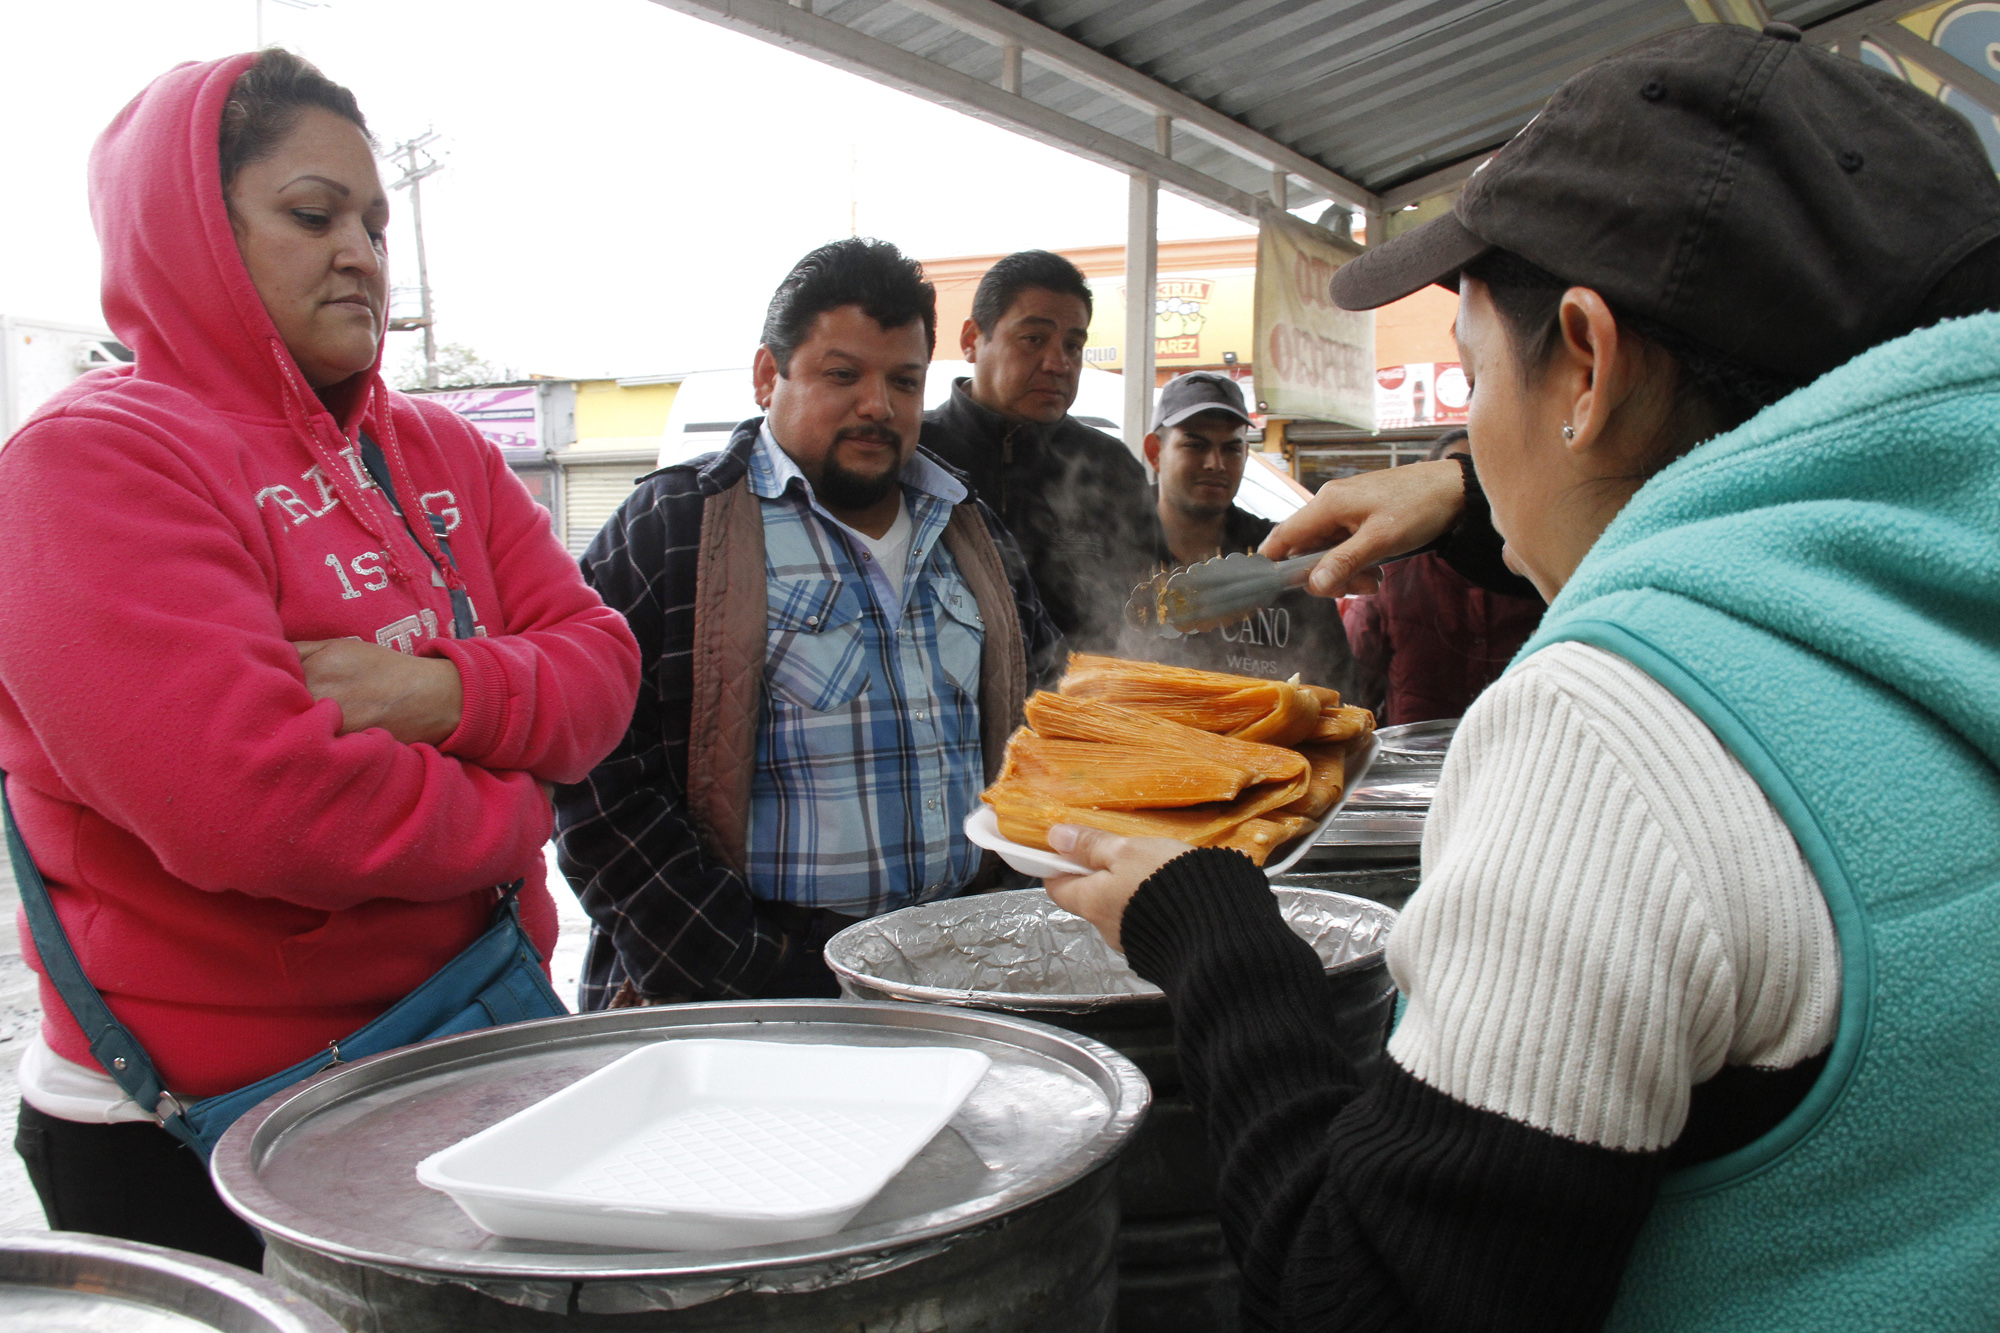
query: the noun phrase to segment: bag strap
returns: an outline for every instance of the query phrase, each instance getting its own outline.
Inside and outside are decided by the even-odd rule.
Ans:
[[[0,812],[4,812],[8,848],[20,899],[44,971],[90,1044],[91,1054],[136,1105],[185,1142],[196,1142],[180,1116],[181,1102],[166,1090],[151,1059],[137,1039],[118,1020],[85,974],[56,913],[44,879],[21,837],[5,788],[5,774],[0,772]],[[159,1109],[163,1100],[171,1100],[177,1110],[163,1117]]]
[[[383,451],[370,436],[363,431],[360,436],[362,461],[372,479],[388,500],[392,508],[404,521],[419,549],[436,565],[435,560],[416,534],[410,514],[399,501]],[[474,636],[475,623],[468,595],[463,587],[451,582],[445,582],[453,607],[453,638],[466,639]],[[446,535],[448,528],[442,517],[423,511],[429,526],[451,568],[456,571],[457,563]],[[441,577],[443,565],[437,565]]]

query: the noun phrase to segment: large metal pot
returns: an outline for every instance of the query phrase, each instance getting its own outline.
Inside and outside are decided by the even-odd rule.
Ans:
[[[162,1247],[71,1232],[0,1233],[0,1328],[65,1333],[339,1333],[337,1324],[299,1295],[234,1265]]]
[[[936,1007],[804,1000],[665,1006],[568,1017],[446,1038],[336,1069],[260,1104],[218,1146],[212,1171],[224,1199],[267,1237],[266,1273],[322,1305],[353,1333],[507,1333],[540,1329],[771,1333],[873,1329],[1098,1332],[1111,1327],[1117,1214],[1109,1167],[1144,1117],[1149,1095],[1135,1066],[1111,1049],[1035,1022]],[[492,1237],[415,1179],[415,1162],[650,1042],[699,1037],[858,1045],[950,1045],[982,1050],[994,1064],[953,1121],[841,1232],[816,1240],[711,1252],[642,1252]]]
[[[1029,1015],[1115,1047],[1143,1070],[1154,1091],[1153,1109],[1119,1166],[1119,1327],[1127,1333],[1225,1333],[1236,1328],[1237,1276],[1215,1219],[1215,1169],[1203,1127],[1181,1084],[1170,1011],[1162,993],[1132,972],[1088,923],[1056,907],[1040,889],[961,898],[892,913],[851,926],[828,942],[826,958],[849,996],[956,1005]],[[1337,1040],[1364,1071],[1380,1060],[1395,997],[1382,952],[1396,913],[1379,903],[1340,894],[1280,887],[1273,890],[1288,921],[1322,955]]]

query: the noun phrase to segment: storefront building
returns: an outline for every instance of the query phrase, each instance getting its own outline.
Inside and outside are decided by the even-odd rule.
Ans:
[[[641,477],[655,467],[679,376],[575,380],[538,377],[523,381],[421,392],[412,395],[437,401],[466,417],[497,448],[537,501],[549,510],[556,534],[573,554],[580,554]]]

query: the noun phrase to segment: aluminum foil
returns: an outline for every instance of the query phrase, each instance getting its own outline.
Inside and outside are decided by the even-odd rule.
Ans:
[[[826,947],[826,959],[850,994],[1023,1011],[1052,1010],[1079,1012],[1160,999],[1161,990],[1137,976],[1087,921],[1056,906],[1043,891],[1036,889],[986,894],[906,909],[858,923],[835,936]],[[1320,890],[1275,888],[1286,922],[1319,953],[1329,972],[1371,961],[1384,947],[1397,913],[1379,903]]]

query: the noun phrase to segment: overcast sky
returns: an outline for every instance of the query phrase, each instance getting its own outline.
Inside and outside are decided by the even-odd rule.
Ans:
[[[628,375],[747,364],[769,292],[798,255],[857,226],[922,257],[1123,242],[1126,177],[972,119],[642,0],[344,0],[306,11],[263,0],[265,42],[297,50],[354,90],[383,148],[434,127],[448,167],[425,183],[426,242],[442,341],[467,344],[495,364],[523,373]],[[8,206],[0,212],[0,314],[98,324],[98,257],[85,199],[86,153],[99,130],[148,80],[176,64],[253,48],[257,0],[97,0],[89,5],[7,1],[0,55],[0,123],[7,133]],[[1244,234],[1244,223],[1162,192],[1159,229],[1165,238]],[[406,194],[391,195],[393,281],[415,283]],[[392,364],[416,335],[390,335]]]

